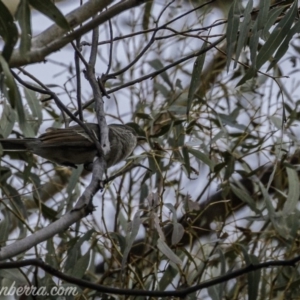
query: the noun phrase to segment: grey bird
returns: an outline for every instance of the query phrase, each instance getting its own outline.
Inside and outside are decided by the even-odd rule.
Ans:
[[[77,125],[66,128],[48,128],[45,133],[36,138],[30,138],[18,139],[16,138],[0,139],[0,143],[4,151],[29,151],[35,154],[60,165],[75,167],[80,164],[84,164],[87,169],[91,169],[91,164],[98,153],[95,145],[92,140],[80,125]],[[137,144],[137,140],[144,139],[143,137],[138,137],[134,129],[130,126],[117,124],[108,125],[109,131],[110,151],[105,157],[107,168],[116,164],[125,159],[130,155]],[[92,123],[87,123],[85,124],[99,140],[100,133],[98,124]]]

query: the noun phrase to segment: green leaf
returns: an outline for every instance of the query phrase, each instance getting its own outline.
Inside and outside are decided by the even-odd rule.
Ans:
[[[271,56],[282,42],[287,35],[295,19],[295,18],[297,11],[297,2],[296,0],[282,20],[278,23],[276,27],[271,34],[269,38],[266,42],[261,48],[257,57],[256,68],[259,69]]]
[[[12,211],[13,211],[17,214],[15,215],[20,215],[24,217],[25,219],[27,216],[27,211],[24,203],[22,200],[21,196],[18,191],[17,189],[16,189],[12,186],[8,184],[4,187],[7,196],[9,196],[13,199],[14,203],[14,204],[12,207]],[[24,227],[24,224],[22,224],[23,226]],[[24,228],[22,229],[24,230]]]
[[[149,28],[149,22],[151,15],[151,11],[154,4],[154,2],[153,1],[149,1],[147,2],[146,3],[144,8],[143,21],[143,29],[146,30]]]
[[[253,199],[249,194],[247,190],[237,181],[235,181],[235,184],[230,184],[230,187],[233,193],[240,199],[247,204],[248,204],[251,209],[258,214],[260,214],[259,210],[256,207],[255,203]]]
[[[178,273],[178,269],[175,268],[171,265],[169,265],[164,271],[162,276],[158,284],[159,284],[159,290],[164,291],[173,281],[175,277]]]
[[[166,99],[169,95],[169,91],[164,85],[157,82],[156,81],[153,85],[154,89],[154,91],[157,91],[160,92]]]
[[[177,265],[182,265],[182,261],[181,260],[168,246],[160,237],[157,242],[157,247],[160,251],[162,253],[172,262]]]
[[[264,0],[259,2],[259,10],[257,18],[257,30],[259,31],[263,29],[265,25],[269,11],[270,7],[270,0]]]
[[[125,237],[118,233],[114,232],[110,232],[109,234],[110,238],[115,240],[119,245],[121,253],[124,253],[126,246],[126,241]]]
[[[21,55],[24,55],[30,50],[31,46],[31,40],[32,36],[31,27],[31,16],[29,4],[27,0],[21,0],[18,7],[16,14],[16,18],[18,21],[21,29],[21,33],[20,50]]]
[[[219,294],[218,289],[219,285],[216,285],[208,287],[207,291],[209,296],[211,300],[222,300],[219,296]]]
[[[90,250],[88,250],[87,253],[86,253],[77,260],[71,273],[68,273],[72,276],[76,278],[82,278],[84,275],[88,267],[90,260]]]
[[[188,147],[187,146],[183,146],[182,149],[182,153],[185,166],[188,174],[188,178],[190,178],[191,171],[190,162]]]
[[[178,222],[174,222],[173,224],[173,228],[171,240],[171,244],[174,245],[178,244],[181,240],[183,236],[185,231],[183,226],[179,223]]]
[[[13,17],[8,9],[1,0],[0,2],[0,35],[3,39],[5,43],[2,52],[2,57],[8,62],[10,58],[13,51],[15,45],[18,39],[18,33],[17,26],[15,25]]]
[[[274,65],[278,63],[278,62],[288,50],[289,46],[289,44],[291,40],[295,34],[300,32],[300,21],[299,21],[292,27],[294,28],[290,29],[286,37],[278,49],[267,70],[268,72],[272,67],[273,69]]]
[[[224,281],[223,283],[217,284],[210,287],[208,289],[209,296],[210,296],[212,300],[220,300],[224,299],[223,294],[225,286],[225,285]],[[226,266],[225,257],[223,251],[219,248],[218,250],[219,256],[218,260],[220,261],[220,272],[219,276],[221,276],[225,274],[226,270]]]
[[[8,101],[3,101],[2,104],[2,109],[3,109],[0,120],[0,133],[1,137],[5,138],[9,137],[8,136],[11,132],[14,126],[16,119],[16,114],[15,112],[7,102]]]
[[[267,210],[268,210],[268,213],[271,219],[272,218],[275,216],[275,210],[271,201],[270,196],[267,191],[265,187],[263,186],[261,182],[259,182],[259,185],[262,192],[263,197],[265,201]]]
[[[71,29],[67,21],[64,16],[57,7],[53,4],[51,0],[28,0],[30,5],[31,5],[37,10],[48,17],[49,18],[57,24],[57,25],[66,30],[67,30]]]
[[[289,230],[286,225],[287,225],[283,217],[281,213],[280,215],[276,213],[274,208],[269,194],[267,190],[260,181],[259,184],[266,206],[268,213],[267,217],[268,216],[272,223],[275,229],[282,237],[287,238],[288,238],[289,232],[288,233]]]
[[[93,229],[89,230],[81,237],[80,238],[76,237],[70,240],[69,244],[65,245],[69,247],[68,252],[67,254],[64,268],[68,273],[72,271],[79,258],[82,256],[81,253],[81,247],[84,242],[89,241],[92,235],[95,231]]]
[[[239,57],[242,49],[245,45],[247,38],[248,40],[248,35],[250,31],[251,19],[251,13],[253,6],[253,0],[248,1],[248,2],[243,14],[244,15],[244,19],[240,25],[240,29],[237,46],[236,51],[235,59],[234,68],[236,68]]]
[[[0,183],[5,185],[6,183],[7,185],[7,180],[12,174],[12,173],[11,169],[6,167],[1,167],[0,165]]]
[[[10,280],[16,284],[16,282],[19,286],[23,285],[26,285],[27,283],[26,278],[25,280],[24,275],[20,270],[16,269],[1,269],[0,272],[0,276],[1,278],[5,278]],[[9,291],[9,287],[7,290]],[[4,297],[7,298],[9,297]],[[2,289],[2,286],[1,287]]]
[[[288,34],[295,19],[297,11],[297,2],[296,0],[285,16],[281,20],[277,25],[270,35],[268,39],[265,43],[261,48],[257,56],[256,65],[252,65],[242,79],[238,82],[237,87],[253,77],[257,70],[261,68],[266,61],[270,59],[272,55],[276,50]]]
[[[11,105],[12,108],[16,109],[18,117],[18,119],[20,127],[27,137],[28,136],[33,136],[34,134],[30,128],[30,127],[26,122],[24,109],[20,93],[16,83],[7,63],[1,54],[0,55],[0,64],[2,68],[4,75],[4,82],[8,90],[9,101]]]
[[[245,125],[237,123],[236,118],[237,117],[233,114],[225,114],[219,113],[218,116],[220,120],[222,123],[230,126],[234,128],[236,128],[242,131],[246,131],[247,129],[247,127]]]
[[[44,218],[48,219],[52,221],[56,221],[57,219],[57,215],[58,215],[57,211],[56,211],[45,204],[44,203],[40,203],[41,211],[42,214]]]
[[[164,68],[164,66],[160,60],[159,59],[155,59],[151,61],[149,61],[149,65],[152,67],[156,70],[160,70],[160,69]],[[173,88],[173,87],[168,75],[167,72],[163,71],[165,72],[163,72],[159,74],[162,78],[172,90]]]
[[[283,215],[286,216],[294,212],[298,203],[300,195],[299,183],[299,179],[297,173],[294,169],[287,167],[286,170],[287,170],[289,186],[289,190],[288,194],[283,210]]]
[[[256,300],[258,296],[258,292],[260,281],[261,274],[261,270],[255,270],[257,271],[249,272],[248,275],[248,299],[251,300]],[[242,245],[240,245],[247,265],[253,264],[257,264],[260,262],[256,256],[251,254],[248,254],[247,249]]]
[[[195,61],[193,68],[188,96],[187,107],[186,112],[187,116],[189,116],[189,112],[191,107],[194,96],[200,84],[200,80],[203,67],[206,55],[206,51],[204,54],[198,56],[196,60]],[[201,50],[206,48],[207,44],[208,43],[204,43],[201,48]]]
[[[73,199],[74,201],[77,197],[77,194],[74,198],[74,191],[79,183],[80,181],[80,177],[82,173],[83,167],[83,165],[79,165],[76,169],[73,169],[66,189],[67,197],[65,200],[66,203],[68,203],[67,207],[67,211],[68,210],[72,209]]]
[[[214,168],[214,164],[212,160],[211,161],[209,157],[207,157],[209,156],[197,150],[190,148],[188,148],[188,152],[197,158],[210,167],[211,170],[215,169]]]
[[[158,137],[163,135],[169,132],[172,127],[173,127],[174,124],[171,120],[170,123],[166,124],[167,125],[162,126],[158,132],[152,135],[150,135],[151,138]]]
[[[239,0],[234,0],[229,11],[228,17],[228,21],[226,33],[227,43],[227,71],[228,73],[231,61],[236,45],[237,35],[239,27],[240,17],[240,11]]]
[[[182,238],[184,234],[184,228],[177,220],[177,214],[174,206],[170,203],[166,203],[165,206],[169,208],[171,210],[172,214],[172,220],[173,228],[171,240],[172,245],[175,245],[179,243]]]
[[[55,248],[53,239],[48,239],[46,245],[47,255],[46,253],[45,261],[46,263],[51,265],[53,268],[58,269],[59,267],[58,260],[57,262],[56,255],[56,246]]]
[[[1,238],[3,242],[8,241],[8,237],[10,232],[12,223],[11,214],[7,209],[2,209],[1,213],[2,215],[1,219],[0,220],[0,226]]]
[[[24,88],[24,91],[25,97],[32,113],[32,116],[33,118],[36,122],[37,126],[35,126],[35,134],[37,134],[39,128],[43,120],[42,110],[42,106],[40,102],[37,97],[35,92],[26,88]]]
[[[272,9],[269,12],[268,16],[267,16],[264,28],[261,34],[261,38],[265,40],[267,40],[268,39],[270,35],[269,30],[274,24],[276,20],[281,13],[283,11],[284,7],[276,7]]]
[[[257,52],[259,40],[260,34],[260,32],[257,27],[257,21],[256,21],[252,29],[252,33],[249,41],[250,57],[252,64],[252,66],[255,66],[256,64]]]
[[[131,230],[128,231],[126,237],[126,247],[123,254],[122,261],[122,269],[124,269],[126,264],[129,253],[132,247],[139,230],[141,224],[140,213],[142,211],[138,210],[134,216],[131,226]]]

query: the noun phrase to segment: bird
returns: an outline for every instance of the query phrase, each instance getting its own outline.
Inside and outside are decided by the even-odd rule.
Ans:
[[[93,141],[80,125],[75,125],[67,128],[48,128],[45,133],[36,138],[26,138],[22,139],[16,138],[0,139],[0,143],[4,151],[28,151],[60,165],[76,168],[76,165],[84,164],[86,170],[91,170],[91,165],[94,159],[98,154],[97,148]],[[138,141],[146,138],[139,137],[134,129],[128,125],[114,124],[107,125],[109,130],[110,151],[105,155],[106,167],[108,168],[127,158],[132,152],[136,146]],[[84,123],[99,140],[100,134],[99,125],[95,123]]]

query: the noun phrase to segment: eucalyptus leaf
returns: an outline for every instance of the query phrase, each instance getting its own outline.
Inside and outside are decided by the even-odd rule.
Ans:
[[[13,51],[14,47],[17,42],[18,38],[18,32],[17,27],[14,21],[13,17],[8,9],[5,4],[1,1],[0,2],[0,36],[3,38],[4,42],[4,46],[1,54],[5,61],[8,62],[10,58]]]
[[[239,28],[240,18],[241,13],[240,11],[239,0],[234,0],[230,8],[228,16],[228,21],[226,33],[227,45],[227,50],[226,48],[227,56],[227,71],[228,73],[229,69],[231,61],[236,45],[237,36]]]
[[[181,260],[167,245],[163,240],[159,238],[157,242],[157,246],[160,251],[172,262],[177,265],[182,265],[182,261]]]
[[[300,195],[299,178],[296,171],[292,168],[286,167],[286,170],[288,175],[289,189],[286,201],[284,205],[283,211],[283,215],[287,216],[295,211],[299,200]]]
[[[18,7],[16,14],[16,18],[18,21],[21,29],[21,33],[20,50],[21,55],[26,55],[26,53],[30,50],[31,46],[32,33],[31,28],[31,13],[29,4],[28,0],[21,0]]]
[[[235,59],[234,68],[236,68],[237,64],[242,48],[244,47],[250,31],[251,19],[251,12],[253,8],[253,0],[249,0],[243,13],[244,17],[244,19],[240,25],[240,31],[239,33],[237,45]]]
[[[202,71],[205,60],[206,54],[206,52],[197,57],[194,63],[191,79],[190,86],[188,94],[188,98],[186,112],[186,113],[188,117],[189,113],[195,93],[200,85],[201,84],[200,81]],[[206,48],[207,44],[208,43],[203,43],[203,44],[200,50],[202,50]]]
[[[20,93],[17,85],[7,63],[1,54],[0,55],[0,64],[2,68],[4,75],[4,82],[8,91],[9,101],[11,105],[12,108],[16,109],[18,120],[20,127],[27,137],[28,136],[33,136],[34,134],[33,132],[28,125],[25,118],[25,114],[23,105]]]
[[[149,65],[155,69],[155,70],[159,70],[165,67],[159,59],[155,59],[150,61],[149,60]],[[167,84],[171,89],[172,91],[173,87],[171,80],[170,80],[168,75],[166,71],[162,72],[161,71],[160,75],[162,78]]]
[[[28,0],[30,5],[31,5],[37,10],[48,17],[49,18],[57,24],[57,25],[66,30],[67,30],[71,29],[67,21],[64,16],[51,0],[42,0],[44,1],[36,0]]]
[[[140,214],[140,210],[139,210],[135,213],[131,226],[131,230],[128,230],[127,234],[126,235],[126,247],[123,254],[122,261],[122,269],[124,269],[126,264],[129,253],[132,247],[138,233],[141,223]]]

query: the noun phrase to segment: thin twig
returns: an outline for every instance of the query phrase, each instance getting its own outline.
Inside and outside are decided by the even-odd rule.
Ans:
[[[168,65],[161,69],[155,71],[146,75],[116,87],[111,89],[106,93],[111,94],[126,87],[128,87],[145,80],[151,78],[153,78],[171,68],[177,65],[194,57],[196,57],[206,52],[215,47],[220,43],[226,38],[226,35],[223,35],[222,37],[205,48],[196,52],[195,52]],[[92,99],[84,104],[83,108],[85,108],[91,105],[94,101],[94,99]],[[73,114],[77,115],[77,111]]]
[[[61,272],[39,259],[31,259],[20,261],[0,263],[0,269],[10,269],[28,266],[36,266],[48,273],[67,282],[75,284],[81,287],[88,288],[99,292],[112,294],[138,296],[161,297],[179,297],[183,298],[190,294],[215,285],[225,282],[251,272],[271,267],[288,266],[294,267],[300,260],[300,256],[296,256],[295,258],[288,260],[269,261],[257,264],[250,264],[243,268],[230,272],[226,274],[191,287],[170,291],[153,291],[129,289],[122,289],[110,287],[94,283],[64,274],[66,273]]]
[[[106,69],[105,75],[106,77],[109,73],[111,68],[112,62],[113,45],[113,32],[111,20],[109,20],[108,22],[109,26],[110,38],[109,44],[110,42],[109,54],[109,58],[107,70]]]
[[[81,94],[81,78],[80,65],[80,61],[77,50],[76,52],[75,50],[75,62],[76,80],[76,88],[77,102],[79,117],[80,120],[83,121],[82,101]],[[79,36],[76,40],[76,48],[79,49],[80,45],[80,38]]]

